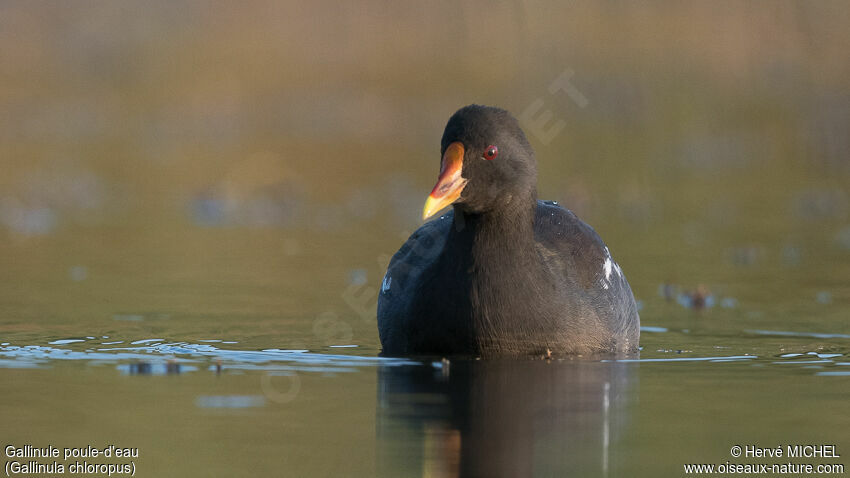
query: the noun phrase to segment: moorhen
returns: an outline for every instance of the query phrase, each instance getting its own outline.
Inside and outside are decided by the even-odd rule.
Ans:
[[[449,120],[441,140],[442,159],[438,181],[424,205],[423,220],[451,204],[454,210],[418,228],[391,259],[379,293],[377,320],[384,355],[436,355],[456,354],[481,356],[616,353],[636,351],[639,339],[639,319],[635,300],[624,274],[597,233],[574,214],[551,201],[538,201],[536,187],[537,173],[533,150],[516,120],[508,111],[494,107],[472,105],[459,109]]]

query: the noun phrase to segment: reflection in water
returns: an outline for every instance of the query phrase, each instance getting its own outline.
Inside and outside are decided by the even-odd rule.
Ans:
[[[159,363],[154,363],[146,361],[120,365],[119,368],[123,373],[131,375],[177,375],[189,371],[196,371],[197,367],[182,365],[178,362],[174,360],[169,360],[163,364]]]
[[[377,435],[379,476],[563,476],[567,474],[607,476],[617,466],[617,444],[628,423],[628,404],[636,398],[637,363],[564,361],[489,361],[462,360],[435,362],[432,367],[400,366],[379,368]]]

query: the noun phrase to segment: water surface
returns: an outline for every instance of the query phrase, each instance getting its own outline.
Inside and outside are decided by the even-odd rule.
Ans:
[[[753,4],[744,2],[631,4],[586,2],[494,6],[366,3],[350,6],[253,2],[236,7],[195,3],[115,2],[58,5],[16,1],[0,3],[0,368],[0,440],[5,447],[138,447],[137,476],[682,476],[684,464],[738,462],[729,454],[735,445],[834,444],[842,458],[809,460],[813,463],[843,463],[850,454],[850,106],[849,7],[843,2]],[[640,356],[506,360],[381,358],[375,320],[377,292],[389,257],[419,224],[420,208],[438,173],[440,135],[450,113],[471,102],[499,105],[519,114],[548,115],[551,135],[523,121],[537,155],[540,199],[558,200],[596,228],[621,266],[641,306],[642,332]]]

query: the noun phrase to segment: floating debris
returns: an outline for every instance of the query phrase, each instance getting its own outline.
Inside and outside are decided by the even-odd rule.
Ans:
[[[695,289],[691,290],[682,291],[680,287],[672,284],[659,284],[658,292],[659,296],[670,302],[674,300],[679,304],[686,308],[699,310],[712,307],[716,304],[717,300],[716,296],[703,284],[698,285]],[[725,297],[720,300],[720,306],[724,308],[734,308],[738,306],[737,299],[730,297]]]
[[[714,297],[706,286],[699,284],[695,290],[682,293],[677,297],[677,302],[684,307],[699,310],[712,307],[715,301]]]

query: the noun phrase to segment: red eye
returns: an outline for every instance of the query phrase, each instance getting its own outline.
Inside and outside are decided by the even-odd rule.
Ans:
[[[492,160],[496,158],[498,154],[498,148],[494,145],[492,145],[487,147],[484,153],[483,158],[487,160]]]

